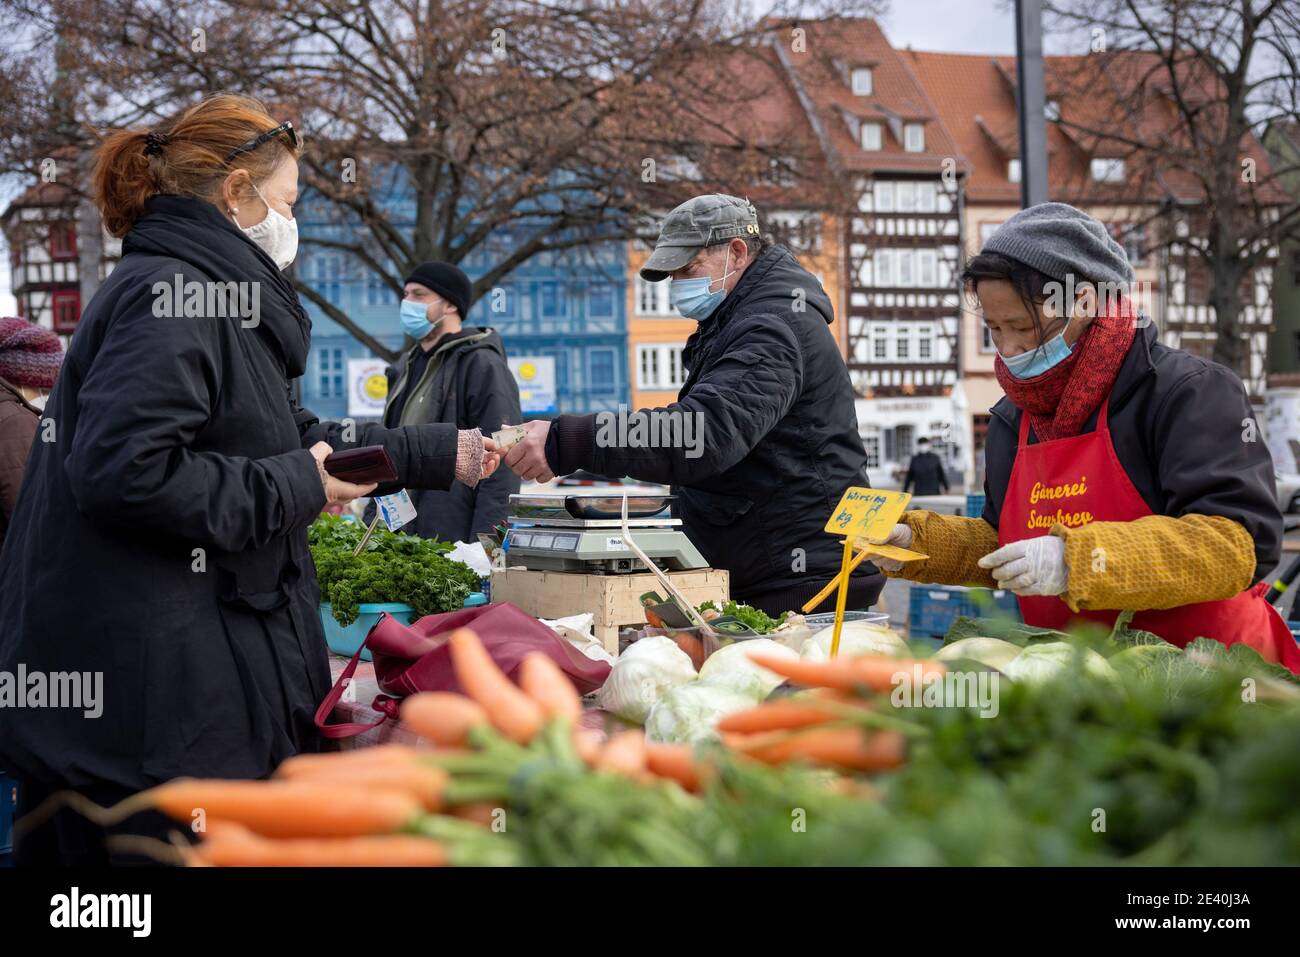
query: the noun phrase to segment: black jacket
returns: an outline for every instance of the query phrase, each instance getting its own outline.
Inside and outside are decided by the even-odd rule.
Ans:
[[[834,308],[819,283],[782,247],[773,247],[753,262],[714,314],[703,321],[688,340],[682,360],[690,372],[676,403],[657,411],[692,416],[703,425],[703,453],[695,458],[692,448],[616,448],[598,441],[595,416],[559,416],[547,439],[547,459],[556,475],[586,468],[594,473],[672,484],[684,530],[712,566],[730,570],[732,594],[759,605],[763,594],[802,589],[808,598],[838,571],[842,552],[840,541],[822,530],[846,487],[869,484],[848,371],[829,327]],[[873,603],[883,580],[873,566],[863,563],[853,607]]]
[[[1277,564],[1281,554],[1282,518],[1276,499],[1274,467],[1241,380],[1228,368],[1159,343],[1153,326],[1139,329],[1110,393],[1109,426],[1118,458],[1137,490],[1154,514],[1178,517],[1189,514],[1220,515],[1241,523],[1256,541],[1256,581]],[[996,529],[1017,451],[1021,411],[1005,397],[993,407],[986,442],[986,501],[983,517]],[[1098,412],[1094,412],[1083,431],[1095,430]]]
[[[518,387],[508,366],[502,341],[496,330],[467,327],[438,341],[429,366],[418,382],[410,382],[407,373],[420,346],[417,342],[388,372],[391,400],[383,416],[386,425],[448,422],[460,429],[479,428],[486,436],[507,424],[519,424],[522,420]],[[474,541],[474,536],[504,521],[508,511],[508,497],[520,489],[520,480],[509,468],[502,468],[473,489],[458,482],[448,491],[424,490],[410,493],[418,514],[413,524],[402,531],[449,541]]]
[[[918,496],[941,494],[949,489],[942,460],[933,452],[926,451],[917,453],[911,458],[902,489],[905,493],[910,488]]]
[[[313,713],[331,684],[306,529],[326,502],[317,467],[307,448],[321,439],[341,449],[340,426],[321,422],[290,400],[289,380],[303,373],[311,322],[287,281],[268,258],[209,203],[166,195],[155,198],[123,243],[123,258],[85,309],[44,415],[55,423],[54,441],[35,441],[0,561],[0,671],[102,673],[102,716],[86,719],[81,708],[0,709],[0,768],[37,781],[83,786],[101,783],[136,789],[179,775],[259,778],[299,749],[315,747]],[[391,430],[374,425],[358,427],[355,445],[383,443],[408,485],[446,487],[454,476],[455,432],[450,426],[428,426]],[[261,312],[253,325],[203,309],[175,319],[167,316],[177,275],[183,282],[258,282]]]

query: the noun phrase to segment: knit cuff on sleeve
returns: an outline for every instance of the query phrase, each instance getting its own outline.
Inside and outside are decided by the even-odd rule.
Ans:
[[[997,588],[997,584],[989,571],[978,566],[979,559],[998,548],[997,531],[983,519],[941,514],[922,510],[905,512],[902,521],[913,530],[912,550],[927,554],[927,559],[906,563],[901,570],[887,575],[919,582]]]
[[[457,437],[457,450],[455,476],[458,481],[472,488],[476,486],[482,477],[483,459],[484,454],[482,433],[479,428],[467,430],[459,430]]]

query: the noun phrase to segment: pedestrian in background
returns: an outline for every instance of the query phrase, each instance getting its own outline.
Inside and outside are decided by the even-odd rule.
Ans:
[[[51,332],[19,317],[0,317],[0,548],[11,522],[32,441],[37,431],[46,396],[53,387],[63,359],[62,347],[58,337]]]
[[[912,456],[902,487],[902,492],[913,490],[915,495],[922,496],[947,494],[949,490],[943,463],[939,456],[930,450],[929,440],[923,437],[917,441],[918,451]]]
[[[472,283],[468,276],[452,263],[426,262],[416,267],[406,279],[400,314],[402,329],[415,342],[389,371],[389,393],[383,420],[386,427],[446,423],[464,430],[479,428],[485,436],[521,419],[519,389],[509,369],[502,340],[494,329],[462,325],[472,302]],[[446,490],[410,490],[418,517],[403,530],[425,537],[468,542],[506,520],[509,496],[520,489],[519,477],[506,468],[472,487],[457,484]],[[367,508],[367,521],[373,516],[373,504]]]

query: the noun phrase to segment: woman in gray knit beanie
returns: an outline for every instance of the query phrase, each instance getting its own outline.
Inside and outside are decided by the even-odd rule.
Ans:
[[[1137,612],[1132,623],[1181,647],[1200,635],[1247,646],[1300,673],[1300,650],[1284,622],[1264,597],[1264,574],[1279,560],[1282,528],[1270,455],[1258,432],[1246,390],[1233,371],[1158,342],[1154,327],[1131,304],[1132,267],[1104,224],[1066,203],[1046,203],[1023,210],[1000,227],[963,271],[962,280],[997,349],[994,372],[1007,395],[992,408],[986,441],[986,505],[979,519],[910,511],[887,540],[927,556],[908,563],[877,561],[887,573],[919,581],[1007,588],[1017,595],[1025,623],[1062,630],[1079,618],[1112,626],[1120,609]]]

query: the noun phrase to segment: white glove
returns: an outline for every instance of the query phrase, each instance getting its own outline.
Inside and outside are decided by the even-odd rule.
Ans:
[[[907,548],[911,547],[913,540],[913,532],[909,525],[900,523],[895,525],[892,531],[883,544]],[[902,569],[904,563],[894,559],[878,557],[871,559],[874,564],[883,571],[896,572]]]
[[[1022,596],[1029,595],[1055,596],[1065,592],[1068,581],[1068,570],[1064,554],[1064,540],[1051,534],[1010,543],[981,558],[977,565],[989,570],[1000,586]]]

